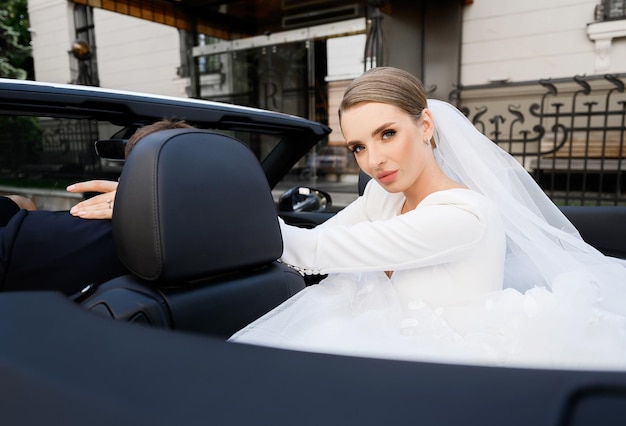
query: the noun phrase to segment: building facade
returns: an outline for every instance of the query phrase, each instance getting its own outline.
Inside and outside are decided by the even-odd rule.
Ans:
[[[407,69],[421,77],[427,86],[437,86],[438,97],[445,97],[458,86],[469,87],[493,84],[528,82],[549,78],[567,78],[577,75],[591,76],[626,73],[626,19],[602,19],[599,9],[608,10],[607,16],[623,17],[623,0],[532,0],[521,2],[490,0],[471,1],[411,2],[416,16],[406,21],[394,14],[395,3],[407,3],[399,0],[387,2],[381,13],[384,58],[385,64]],[[88,38],[97,60],[98,85],[109,88],[134,90],[167,95],[181,95],[181,87],[189,93],[192,83],[188,71],[194,59],[203,58],[195,67],[208,66],[207,56],[246,51],[254,46],[267,48],[297,41],[324,40],[329,46],[326,81],[348,80],[363,71],[367,59],[364,52],[366,32],[372,21],[371,16],[360,16],[326,25],[311,25],[308,32],[287,30],[267,35],[263,45],[254,37],[223,40],[213,37],[185,39],[184,33],[174,26],[89,5],[103,2],[76,2],[65,0],[29,0],[29,7],[33,49],[37,80],[54,82],[76,82],[79,67],[71,52],[72,43],[81,37]],[[437,76],[456,65],[459,74],[438,85]],[[458,23],[436,17],[456,9],[460,11]],[[441,36],[432,28],[435,24],[450,32],[460,32],[453,37]],[[431,11],[421,3],[444,3],[445,7]],[[89,18],[81,17],[82,9],[90,9]],[[211,83],[210,79],[204,85],[209,96]],[[451,41],[458,42],[459,46],[453,49]],[[427,46],[420,38],[428,38]]]
[[[466,86],[503,82],[522,82],[550,78],[567,78],[576,75],[598,75],[608,73],[620,74],[626,71],[626,20],[600,22],[604,18],[595,16],[598,6],[603,3],[598,0],[532,0],[521,2],[490,0],[479,0],[464,9],[461,75],[461,83]],[[623,2],[606,2],[615,6],[616,12],[623,9]]]
[[[161,1],[29,0],[36,80],[90,84],[110,88],[177,96],[192,96],[277,110],[328,123],[335,130],[307,163],[318,168],[320,158],[334,158],[332,178],[341,181],[343,175],[353,176],[356,167],[352,158],[330,148],[343,144],[336,116],[337,105],[348,82],[369,67],[387,64],[405,69],[422,78],[431,97],[452,101],[464,111],[486,135],[507,147],[539,180],[549,175],[555,198],[561,190],[554,183],[575,162],[587,174],[590,160],[604,159],[590,171],[605,174],[618,188],[622,186],[621,163],[624,136],[620,109],[626,65],[626,23],[624,0],[531,0],[520,2],[493,0],[357,0],[346,2],[328,0],[220,1]],[[86,41],[89,52],[83,56],[76,52],[75,41]],[[567,184],[581,176],[566,176]],[[304,175],[319,178],[315,170]],[[602,109],[588,107],[592,102]]]
[[[178,78],[177,71],[181,64],[179,32],[175,27],[157,23],[102,9],[73,3],[66,0],[29,0],[28,4],[35,71],[35,78],[40,81],[59,83],[75,83],[81,80],[85,84],[120,90],[128,90],[174,96],[185,96],[185,81]],[[89,64],[84,64],[72,54],[72,45],[78,39],[88,43],[91,56],[98,59],[93,63],[90,58],[82,59]]]

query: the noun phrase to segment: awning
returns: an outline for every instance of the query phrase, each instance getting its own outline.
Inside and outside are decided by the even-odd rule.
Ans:
[[[207,5],[201,14],[192,13],[192,9],[185,9],[184,4],[176,1],[126,0],[70,0],[71,2],[102,9],[178,28],[182,30],[193,31],[226,40],[243,36],[249,36],[246,31],[225,14],[217,12]]]
[[[204,34],[224,40],[231,40],[270,34],[336,22],[367,17],[368,5],[382,5],[382,11],[391,15],[404,15],[407,10],[418,10],[423,3],[435,0],[250,0],[69,0],[75,3],[111,11],[175,27],[180,29]],[[474,0],[457,0],[466,6],[472,4]]]
[[[184,30],[193,31],[226,40],[244,38],[327,23],[364,17],[366,13],[366,0],[177,0],[69,0],[75,3],[102,9],[172,26]]]

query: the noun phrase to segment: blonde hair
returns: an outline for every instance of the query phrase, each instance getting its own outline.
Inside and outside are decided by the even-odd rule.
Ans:
[[[389,67],[377,67],[367,71],[352,81],[346,90],[338,111],[341,126],[342,112],[362,103],[374,102],[392,105],[404,111],[416,120],[420,117],[421,113],[427,106],[427,98],[422,81],[408,72],[397,68]],[[430,140],[434,149],[435,146],[434,138]]]
[[[412,116],[419,116],[423,109],[427,107],[427,99],[422,82],[418,78],[403,70],[391,67],[378,67],[369,70],[352,81],[345,92],[339,108],[339,119],[342,112],[360,103],[373,102],[383,103],[395,106],[403,110]]]

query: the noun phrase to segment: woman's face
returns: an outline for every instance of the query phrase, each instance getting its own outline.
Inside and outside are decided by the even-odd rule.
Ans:
[[[341,123],[342,132],[360,168],[383,186],[389,192],[406,192],[419,185],[420,177],[435,164],[431,146],[427,143],[433,135],[433,122],[430,112],[425,108],[417,119],[399,108],[388,104],[372,102],[360,104],[342,112]]]

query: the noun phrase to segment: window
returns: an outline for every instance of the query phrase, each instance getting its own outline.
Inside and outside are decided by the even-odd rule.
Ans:
[[[19,193],[21,187],[35,188],[50,191],[63,191],[68,184],[83,180],[94,179],[118,178],[121,168],[120,163],[111,163],[97,157],[94,148],[94,140],[112,138],[122,128],[107,121],[82,118],[74,118],[27,115],[17,115],[0,112],[0,185],[6,193]]]
[[[73,42],[71,51],[72,71],[72,83],[93,86],[99,86],[99,79],[97,65],[96,45],[95,36],[93,14],[93,10],[91,7],[75,4],[74,9],[75,41]]]
[[[602,0],[601,3],[596,6],[595,13],[595,21],[608,21],[613,20],[626,19],[626,0]]]
[[[220,55],[209,55],[205,56],[198,57],[198,65],[200,74],[220,73],[222,70],[222,64],[220,59]],[[198,34],[198,45],[202,46],[216,43],[220,41],[220,39],[213,37],[207,36],[204,34]]]

